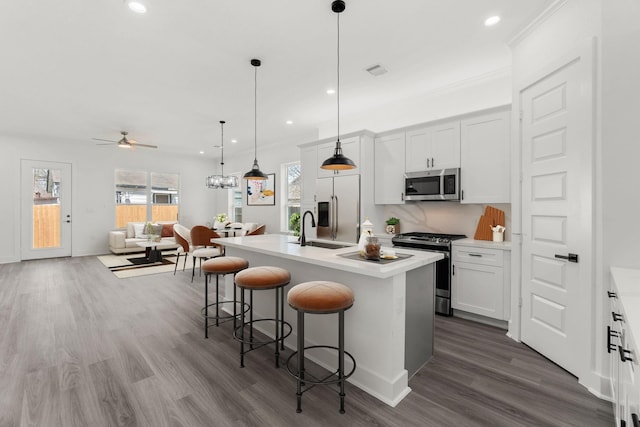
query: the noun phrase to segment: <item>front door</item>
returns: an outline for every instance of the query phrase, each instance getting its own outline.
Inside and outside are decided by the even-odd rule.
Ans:
[[[521,340],[579,378],[588,369],[589,333],[591,326],[592,259],[593,127],[593,80],[590,48],[579,54],[568,56],[565,61],[561,61],[520,92],[522,161],[522,291]]]
[[[26,160],[21,161],[21,206],[22,210],[21,257],[24,260],[71,256],[71,165],[66,163]]]

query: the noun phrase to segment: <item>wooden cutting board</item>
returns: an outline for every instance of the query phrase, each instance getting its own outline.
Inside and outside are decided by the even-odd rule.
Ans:
[[[474,237],[475,240],[493,240],[493,236],[491,228],[491,218],[483,214],[479,219],[476,231]]]
[[[493,232],[491,228],[499,225],[505,226],[505,216],[504,211],[491,206],[487,206],[483,215],[480,217],[474,237],[475,240],[493,240]]]
[[[485,210],[484,216],[490,217],[491,225],[494,226],[500,225],[505,226],[505,218],[504,211],[498,209],[491,206],[487,206]]]

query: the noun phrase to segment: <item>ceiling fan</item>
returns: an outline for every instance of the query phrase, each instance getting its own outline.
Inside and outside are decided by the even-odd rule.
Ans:
[[[99,143],[95,145],[110,145],[117,144],[118,147],[125,148],[134,148],[138,147],[151,148],[158,148],[156,145],[144,144],[139,143],[132,139],[127,138],[128,132],[126,131],[121,131],[122,138],[117,141],[95,138],[91,139],[98,141],[105,141],[108,143]]]

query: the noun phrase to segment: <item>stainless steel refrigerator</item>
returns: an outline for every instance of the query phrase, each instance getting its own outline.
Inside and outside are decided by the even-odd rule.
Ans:
[[[317,207],[317,238],[357,243],[359,238],[360,230],[360,175],[351,175],[316,179]]]

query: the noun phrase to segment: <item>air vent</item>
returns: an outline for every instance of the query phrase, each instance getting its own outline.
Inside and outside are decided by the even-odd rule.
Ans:
[[[375,64],[365,69],[367,72],[374,76],[379,76],[388,72],[388,71],[385,67],[380,64]]]

